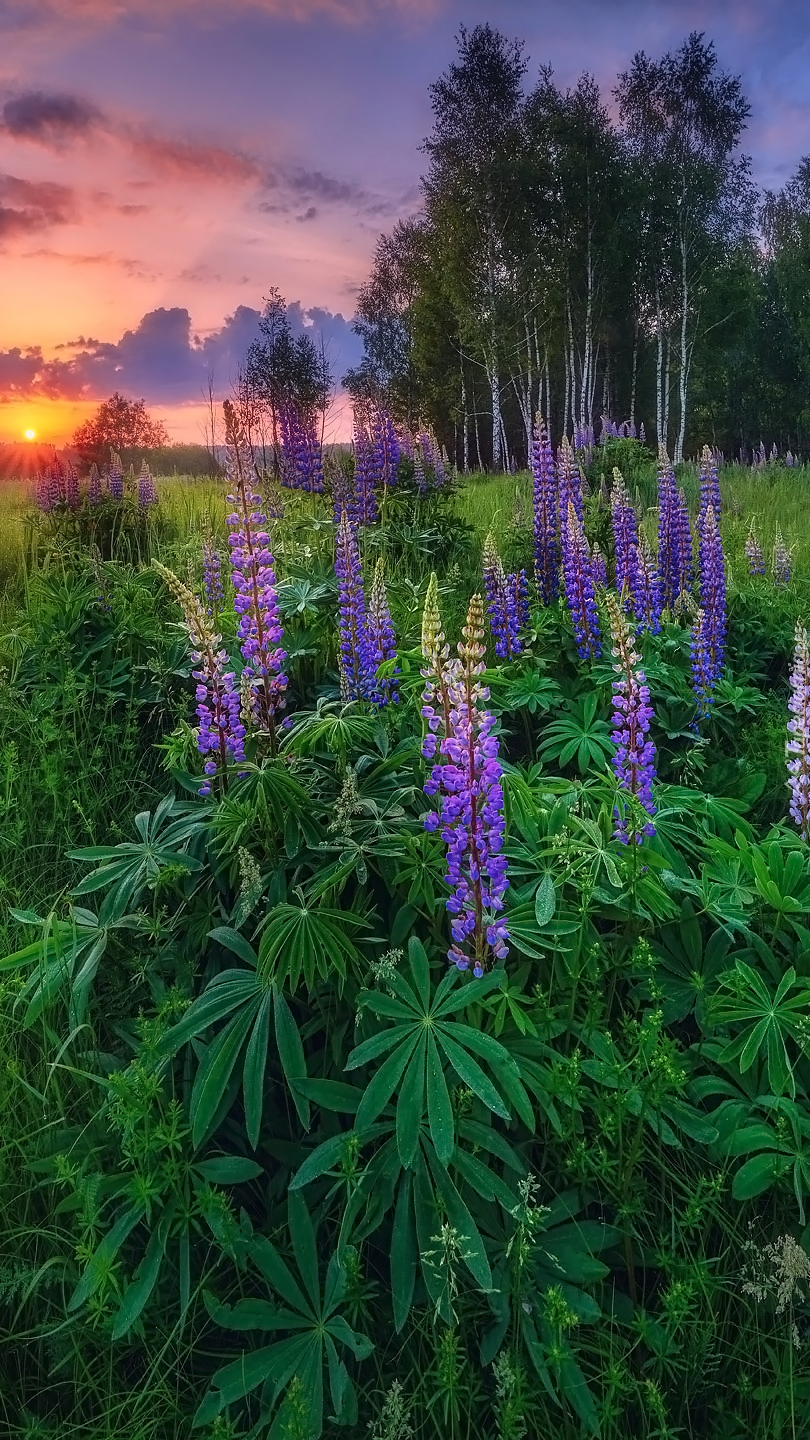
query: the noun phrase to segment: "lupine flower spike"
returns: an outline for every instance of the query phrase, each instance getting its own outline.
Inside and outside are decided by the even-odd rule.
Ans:
[[[425,788],[427,794],[440,796],[441,812],[430,812],[425,821],[426,830],[440,829],[447,848],[447,873],[445,878],[452,891],[446,906],[451,915],[452,942],[447,958],[464,971],[472,963],[474,975],[481,976],[491,957],[502,959],[507,955],[508,929],[500,914],[507,885],[507,862],[502,855],[504,826],[503,797],[497,739],[491,734],[495,719],[485,706],[490,694],[478,679],[484,669],[483,606],[480,595],[472,598],[458,651],[459,659],[444,666],[450,701],[449,725],[440,745],[447,763],[434,766]],[[438,676],[433,677],[434,688],[439,683]]]
[[[573,501],[569,501],[568,522],[565,526],[563,548],[563,566],[566,600],[572,621],[579,654],[582,659],[598,658],[601,653],[601,641],[599,621],[595,600],[595,589],[589,547],[574,507]]]
[[[148,465],[143,460],[138,483],[138,502],[140,507],[148,507],[158,502],[158,496],[156,487]]]
[[[703,677],[711,693],[722,672],[724,658],[727,616],[725,557],[713,507],[709,504],[699,532],[700,607],[702,612],[702,644],[705,649],[705,672]]]
[[[608,585],[607,565],[606,560],[597,542],[594,542],[591,549],[591,567],[594,585],[598,587],[604,588]]]
[[[611,502],[615,557],[615,573],[616,589],[624,598],[624,602],[627,607],[634,604],[639,587],[638,564],[638,536],[637,517],[630,501],[622,474],[614,467]]]
[[[706,517],[708,510],[712,509],[716,522],[721,515],[721,500],[718,469],[717,456],[708,446],[703,446],[700,468],[700,494],[698,528],[700,530]]]
[[[422,697],[421,715],[427,722],[427,729],[422,746],[423,759],[437,762],[439,769],[443,761],[441,742],[450,729],[451,704],[448,679],[452,666],[458,662],[449,660],[449,649],[443,629],[438,601],[438,579],[433,571],[428,584],[423,612],[421,649],[424,662],[421,673],[426,682]],[[437,772],[434,767],[434,779]],[[435,789],[427,793],[436,793]]]
[[[384,560],[381,555],[376,563],[368,610],[368,631],[374,665],[378,667],[384,663],[396,659],[396,641],[384,579]],[[398,703],[400,697],[396,669],[392,675],[375,681],[380,704]]]
[[[282,667],[287,654],[279,644],[283,635],[279,616],[274,563],[259,494],[253,493],[253,477],[243,432],[232,403],[225,401],[226,471],[233,491],[226,498],[235,508],[227,517],[232,578],[235,595],[234,605],[239,618],[238,635],[248,677],[256,693],[256,708],[263,729],[269,734],[271,750],[275,754],[278,717],[284,707],[287,679]]]
[[[626,811],[616,806],[614,838],[626,843],[639,843],[642,837],[656,834],[652,818],[656,812],[652,790],[655,773],[655,748],[648,736],[652,714],[645,674],[640,667],[640,657],[634,647],[628,623],[616,595],[608,594],[607,601],[610,623],[614,674],[613,689],[612,740],[615,747],[613,767],[621,789],[629,801]]]
[[[91,466],[88,485],[88,499],[90,504],[94,505],[100,502],[102,494],[102,486],[101,477],[95,461]]]
[[[786,585],[790,582],[792,569],[792,557],[791,552],[786,545],[780,529],[777,523],[773,553],[773,568],[774,584],[779,586]]]
[[[549,605],[557,595],[560,558],[558,526],[557,492],[553,452],[547,428],[541,415],[537,415],[530,454],[533,474],[533,522],[535,579],[540,600],[543,605]]]
[[[634,599],[634,610],[640,629],[645,630],[652,634],[659,634],[661,627],[661,615],[663,610],[661,581],[655,561],[645,539],[641,537],[637,553],[636,568],[637,589]]]
[[[344,509],[338,528],[336,543],[335,571],[338,578],[340,654],[347,694],[351,700],[377,700],[376,665],[368,629],[361,563],[356,531]]]
[[[198,793],[204,796],[210,795],[213,778],[219,774],[225,783],[225,772],[230,762],[244,760],[244,744],[245,728],[240,715],[240,696],[233,672],[226,669],[227,654],[220,646],[221,636],[217,633],[201,602],[177,576],[159,562],[155,562],[155,567],[182,608],[192,648],[193,675],[197,683],[196,694],[199,725],[197,741],[199,751],[205,758],[204,770],[205,780]]]
[[[114,450],[111,455],[108,482],[108,489],[110,497],[114,500],[119,501],[123,499],[123,465],[120,457]]]
[[[786,755],[790,796],[790,814],[805,841],[810,840],[810,654],[807,631],[800,623],[796,626],[793,666],[790,677],[790,696],[788,704],[791,715],[787,727]]]
[[[491,531],[485,539],[483,554],[483,576],[491,630],[498,658],[508,659],[521,654],[522,648],[519,632],[528,619],[528,599],[525,572],[506,575]]]
[[[761,545],[756,531],[754,518],[752,516],[745,545],[745,554],[748,561],[750,576],[765,576],[765,560]]]

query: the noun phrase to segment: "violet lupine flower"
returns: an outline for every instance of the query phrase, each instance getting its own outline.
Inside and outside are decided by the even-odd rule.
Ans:
[[[108,481],[108,491],[111,498],[116,501],[121,501],[123,498],[123,468],[121,460],[116,452],[112,452]]]
[[[584,525],[584,502],[582,486],[582,473],[574,452],[566,436],[564,436],[557,452],[557,476],[558,510],[562,543],[565,543],[564,531],[567,524],[569,503],[573,505],[578,521]]]
[[[725,563],[722,542],[713,508],[709,505],[700,530],[699,547],[700,607],[703,613],[703,641],[708,659],[708,671],[712,691],[722,672],[724,658],[727,615]]]
[[[710,507],[714,511],[715,520],[719,520],[721,512],[721,500],[717,456],[708,446],[703,446],[700,465],[700,494],[698,524],[699,532]]]
[[[142,509],[158,503],[158,493],[148,464],[143,460],[138,482],[138,503]]]
[[[663,602],[668,609],[672,608],[683,587],[679,559],[678,491],[674,471],[664,446],[659,448],[658,469],[658,550]]]
[[[284,709],[287,680],[282,667],[287,654],[279,644],[283,636],[278,607],[274,560],[270,549],[265,517],[261,510],[261,496],[252,491],[253,481],[244,435],[232,404],[227,400],[224,404],[226,446],[226,471],[233,490],[226,498],[236,508],[228,515],[231,576],[235,595],[234,604],[239,620],[237,632],[248,678],[256,693],[256,709],[270,738],[271,751],[275,753],[278,714]]]
[[[64,473],[65,501],[72,510],[78,509],[80,503],[79,480],[77,470],[69,460],[65,462]]]
[[[579,655],[583,659],[596,659],[601,653],[601,639],[598,615],[595,600],[595,589],[589,547],[572,501],[568,503],[568,522],[565,528],[563,542],[563,569],[566,599],[573,626]]]
[[[644,537],[641,537],[635,559],[636,591],[634,595],[634,613],[641,629],[652,634],[660,634],[663,605],[661,581],[657,566]]]
[[[414,480],[417,490],[420,495],[426,494],[427,490],[427,482],[425,468],[424,457],[420,440],[421,437],[417,437],[414,446],[413,456],[414,476]]]
[[[361,564],[356,531],[344,509],[337,533],[335,567],[339,592],[339,618],[340,656],[347,694],[350,700],[377,700],[376,665],[368,630]]]
[[[200,796],[210,795],[213,778],[218,775],[227,783],[226,770],[230,763],[244,760],[245,728],[240,715],[240,694],[232,671],[226,670],[227,654],[220,646],[221,636],[216,632],[200,601],[173,573],[157,561],[155,567],[182,608],[192,648],[193,676],[197,682],[196,695],[199,724],[197,739],[198,751],[205,757],[204,770],[205,779],[199,790]]]
[[[385,487],[395,484],[397,479],[401,448],[390,412],[383,406],[376,410],[374,420],[375,434],[378,438],[378,443],[381,456],[381,484]]]
[[[493,735],[494,717],[485,707],[490,694],[478,678],[484,670],[483,611],[481,596],[475,595],[471,600],[457,660],[437,662],[444,675],[432,671],[431,680],[434,695],[444,683],[450,698],[449,722],[439,744],[446,763],[433,766],[424,792],[440,796],[440,812],[429,812],[424,825],[430,833],[440,828],[447,850],[446,882],[453,891],[446,904],[451,918],[452,941],[447,958],[463,971],[472,963],[474,975],[481,976],[491,956],[501,960],[507,955],[508,928],[500,915],[508,882],[506,858],[502,855],[504,829],[502,777],[497,738]],[[429,723],[439,729],[440,719],[428,702]]]
[[[54,509],[66,503],[65,476],[57,455],[54,453],[53,461],[46,471],[50,497],[50,508]]]
[[[764,554],[756,530],[754,518],[752,516],[744,549],[749,566],[749,575],[754,576],[764,576],[766,568]]]
[[[372,657],[375,668],[396,659],[396,641],[384,579],[384,560],[381,555],[377,561],[369,601],[367,627]],[[379,704],[399,703],[398,669],[392,675],[375,681]]]
[[[216,617],[222,605],[223,599],[223,590],[221,570],[221,556],[210,534],[206,534],[203,539],[203,584],[207,605],[207,614],[211,617]]]
[[[613,682],[612,740],[615,747],[613,768],[621,789],[629,799],[629,814],[616,807],[614,837],[624,843],[640,843],[642,837],[656,834],[652,818],[656,812],[652,791],[655,774],[655,748],[649,738],[650,722],[653,712],[649,702],[649,690],[644,672],[640,667],[640,657],[634,647],[627,620],[616,597],[611,594],[606,597],[610,621],[614,673],[618,676]],[[637,827],[638,807],[650,818]]]
[[[35,496],[38,509],[44,513],[49,513],[53,507],[50,479],[50,473],[47,469],[45,472],[38,472],[36,476],[35,489]]]
[[[421,650],[424,663],[420,672],[426,683],[423,693],[421,715],[428,723],[422,746],[422,758],[435,762],[433,776],[436,787],[440,783],[437,776],[444,759],[440,744],[449,732],[451,721],[451,709],[448,680],[452,668],[459,661],[449,659],[449,649],[442,626],[437,575],[432,571],[427,587],[422,620]]]
[[[594,585],[598,587],[606,588],[608,583],[607,564],[606,560],[597,542],[594,542],[591,549],[591,568]]]
[[[531,449],[531,466],[533,474],[533,521],[535,580],[541,604],[548,605],[558,596],[560,553],[558,533],[558,500],[553,451],[548,430],[542,417],[539,413],[536,418]]]
[[[622,598],[626,607],[635,602],[639,584],[638,569],[638,533],[637,518],[627,492],[623,477],[618,468],[614,468],[611,497],[612,520],[614,539],[616,588]]]
[[[102,481],[97,464],[94,462],[91,466],[88,485],[88,499],[90,504],[95,505],[100,502],[102,495]]]
[[[787,725],[786,755],[790,796],[789,810],[803,840],[810,840],[810,651],[806,629],[799,622],[796,627],[793,666],[790,677],[790,695],[788,706],[791,716]]]
[[[646,444],[646,433],[645,426],[643,422],[641,422],[639,428],[638,437],[641,444]]]
[[[501,659],[508,659],[520,654],[522,650],[519,631],[528,618],[528,599],[525,573],[506,575],[491,532],[486,537],[483,554],[483,576],[491,631],[495,645],[496,656]]]
[[[693,561],[693,540],[688,507],[684,491],[679,488],[675,504],[673,520],[673,545],[674,581],[679,587],[675,596],[675,601],[689,590],[692,581]]]
[[[785,544],[780,529],[777,523],[773,553],[773,568],[774,584],[778,586],[786,585],[790,582],[792,570],[792,557],[791,552]]]
[[[703,609],[698,609],[691,628],[690,651],[693,690],[697,707],[697,719],[704,719],[708,717],[714,696],[715,677],[708,647],[706,617]],[[697,730],[696,722],[692,728]]]

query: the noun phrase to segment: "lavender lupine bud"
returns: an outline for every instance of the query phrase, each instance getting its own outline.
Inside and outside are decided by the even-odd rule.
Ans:
[[[708,446],[703,446],[700,465],[700,492],[698,528],[700,530],[709,509],[713,510],[715,520],[719,520],[721,512],[721,500],[717,456]]]
[[[766,568],[764,554],[756,530],[754,518],[752,516],[744,548],[749,567],[749,575],[754,576],[764,576]]]
[[[284,707],[287,678],[283,669],[286,653],[279,643],[283,638],[277,596],[274,558],[269,548],[269,536],[265,528],[266,518],[261,509],[261,496],[253,492],[254,481],[244,433],[231,401],[224,403],[226,446],[226,471],[233,490],[226,498],[236,508],[228,515],[231,576],[235,595],[234,604],[239,620],[237,631],[246,671],[257,693],[257,704],[263,728],[269,735],[271,748],[275,752],[278,716]]]
[[[396,660],[396,641],[384,579],[384,560],[381,555],[376,563],[368,610],[368,629],[373,661],[377,668],[386,662]],[[381,704],[399,703],[398,669],[392,675],[377,681],[377,690]]]
[[[630,800],[629,815],[617,806],[614,812],[616,823],[614,837],[625,843],[639,843],[643,835],[650,836],[656,834],[652,818],[656,812],[652,788],[655,777],[655,747],[649,739],[650,722],[653,713],[649,700],[649,691],[639,655],[634,647],[627,620],[616,596],[609,593],[606,601],[610,620],[614,675],[613,688],[612,740],[615,748],[613,768],[621,789]],[[640,807],[650,818],[638,828],[634,808]]]
[[[427,725],[422,746],[423,759],[437,761],[439,768],[442,763],[440,744],[450,727],[450,699],[448,685],[448,675],[455,662],[449,659],[449,649],[443,629],[439,605],[438,579],[432,571],[428,584],[423,612],[421,645],[423,661],[421,673],[426,683],[423,693],[421,714]],[[439,783],[437,779],[432,790],[426,787],[426,793],[435,794]],[[436,769],[430,785],[438,773]]]
[[[193,676],[196,681],[197,714],[199,721],[197,740],[199,752],[205,758],[204,769],[205,779],[198,793],[204,796],[210,795],[212,779],[218,775],[224,777],[228,762],[244,760],[245,728],[240,715],[240,697],[232,671],[226,670],[227,654],[221,647],[221,636],[216,632],[201,602],[175,574],[159,562],[154,562],[154,566],[183,610],[192,650]]]
[[[707,718],[714,698],[715,676],[710,656],[707,635],[706,617],[703,609],[698,609],[691,628],[690,649],[693,691],[696,701],[698,719]]]
[[[661,617],[663,608],[662,589],[661,581],[656,564],[645,538],[641,536],[636,557],[635,570],[637,585],[636,593],[634,597],[634,613],[641,629],[657,635],[661,628]]]
[[[123,500],[123,465],[120,457],[114,450],[111,455],[108,482],[108,491],[111,499],[118,501]]]
[[[773,553],[773,570],[774,584],[778,586],[786,585],[790,582],[792,570],[792,555],[790,550],[786,545],[778,524],[777,523]]]
[[[564,534],[570,504],[572,504],[580,525],[584,523],[583,475],[575,454],[567,437],[563,436],[557,455],[557,467],[558,509],[560,520],[561,537],[564,545]]]
[[[438,693],[443,681],[449,692],[448,722],[439,744],[446,764],[433,766],[425,793],[440,796],[441,813],[431,812],[424,823],[430,832],[440,828],[447,850],[447,881],[452,893],[446,904],[451,920],[452,941],[447,958],[461,969],[467,969],[472,959],[474,975],[481,976],[491,954],[498,960],[507,956],[508,929],[500,914],[507,885],[507,863],[502,854],[504,829],[503,797],[497,739],[491,734],[495,719],[484,706],[490,695],[479,679],[484,669],[483,607],[480,595],[472,598],[458,651],[460,659],[443,663],[439,673],[426,666],[433,693]],[[429,704],[426,708],[433,736],[441,729],[441,718]],[[434,640],[428,639],[435,656],[438,647]]]
[[[629,498],[621,471],[614,467],[611,497],[612,521],[614,538],[616,590],[623,596],[623,603],[628,606],[632,605],[637,595],[639,585],[638,568],[638,534],[637,517]]]
[[[100,502],[102,495],[102,483],[101,478],[97,464],[94,461],[90,470],[88,488],[88,500],[91,505],[95,505]]]
[[[594,584],[595,586],[603,588],[607,587],[608,582],[607,565],[606,560],[597,542],[594,542],[591,549],[591,568]]]
[[[807,630],[799,623],[796,628],[793,666],[790,676],[789,720],[787,726],[786,755],[790,796],[789,812],[797,826],[803,840],[810,840],[810,653]]]
[[[601,653],[601,639],[589,547],[572,501],[568,503],[568,518],[563,537],[563,569],[566,600],[572,622],[579,655],[583,659],[598,658]]]
[[[708,659],[708,670],[712,691],[722,672],[724,659],[727,613],[725,560],[722,543],[713,507],[709,504],[699,532],[699,556],[700,606],[703,613],[703,641]]]
[[[208,532],[203,539],[203,582],[208,616],[216,616],[221,608],[223,600],[223,590],[221,572],[221,556],[211,536]]]
[[[148,507],[158,502],[157,490],[147,462],[143,460],[138,482],[138,502],[140,507]]]
[[[539,413],[536,418],[531,449],[531,464],[533,475],[533,526],[535,579],[540,602],[545,605],[550,604],[558,593],[560,556],[558,515],[558,497],[553,452],[547,426]]]
[[[356,531],[344,509],[338,529],[336,543],[335,572],[338,580],[340,653],[350,699],[377,701],[376,668],[368,628],[361,563]]]

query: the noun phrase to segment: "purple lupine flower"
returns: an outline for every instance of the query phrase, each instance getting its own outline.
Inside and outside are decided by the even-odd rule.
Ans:
[[[749,575],[754,576],[764,576],[766,568],[764,554],[756,530],[754,518],[752,516],[745,545],[745,553],[749,566]]]
[[[199,790],[200,795],[209,796],[214,776],[220,775],[223,785],[227,783],[226,772],[229,763],[243,761],[245,730],[240,713],[240,697],[233,672],[226,669],[228,656],[221,646],[221,637],[215,630],[200,601],[178,578],[174,573],[158,562],[154,562],[156,568],[183,609],[186,626],[192,647],[193,677],[197,682],[196,695],[199,724],[197,742],[199,752],[204,758],[204,781]]]
[[[354,416],[354,448],[355,454],[354,477],[354,495],[355,513],[353,518],[356,525],[368,525],[376,523],[379,517],[376,487],[378,476],[378,458],[375,454],[373,444],[367,432],[364,414],[360,406],[356,404]]]
[[[48,513],[52,510],[53,504],[50,480],[50,472],[46,468],[45,472],[37,472],[35,486],[35,497],[37,506],[41,512]]]
[[[381,484],[385,487],[395,484],[398,476],[398,469],[401,452],[400,444],[390,412],[385,407],[380,407],[375,411],[374,422],[375,432],[378,437],[379,448],[381,456]]]
[[[528,619],[528,599],[525,573],[506,575],[491,531],[486,537],[483,554],[483,577],[491,630],[495,646],[496,656],[501,659],[509,659],[520,654],[523,648],[518,632]]]
[[[621,471],[614,467],[611,501],[615,556],[615,574],[616,588],[627,608],[634,603],[639,586],[638,567],[638,530],[636,513],[630,501]]]
[[[713,511],[715,520],[719,520],[721,512],[721,500],[717,456],[708,446],[703,446],[700,465],[700,494],[698,524],[698,530],[700,530],[710,507]]]
[[[79,480],[78,473],[71,461],[67,460],[64,467],[65,502],[73,510],[77,509],[80,503]]]
[[[253,493],[253,480],[244,434],[231,401],[225,403],[226,471],[233,492],[226,497],[235,508],[228,516],[231,575],[235,595],[234,604],[239,620],[237,632],[249,682],[256,693],[256,710],[270,738],[271,751],[275,753],[278,715],[284,707],[287,678],[282,669],[287,654],[279,644],[283,637],[276,588],[275,568],[259,494]]]
[[[697,709],[696,719],[707,718],[714,698],[715,676],[709,652],[706,618],[703,609],[698,609],[691,628],[690,647],[693,692],[695,696]],[[696,722],[692,728],[697,729]]]
[[[376,669],[385,662],[396,660],[396,641],[384,579],[384,561],[382,555],[377,560],[369,601],[367,626],[372,658]],[[390,676],[375,681],[380,704],[399,703],[398,669]]]
[[[95,505],[100,502],[102,495],[102,481],[97,464],[94,461],[90,470],[88,486],[88,499],[90,504]]]
[[[568,503],[568,522],[565,527],[563,542],[563,569],[566,601],[572,621],[579,655],[583,659],[598,658],[601,653],[601,640],[599,622],[595,599],[595,589],[589,547],[572,501]]]
[[[356,530],[344,509],[338,528],[336,544],[335,572],[338,580],[339,604],[340,660],[348,699],[377,701],[376,666],[368,629],[361,564]]]
[[[793,666],[790,676],[790,695],[788,706],[791,716],[787,725],[786,755],[790,796],[789,810],[803,840],[810,840],[810,653],[807,630],[797,622]]]
[[[558,531],[558,500],[553,451],[548,430],[542,416],[537,414],[531,449],[531,464],[533,475],[533,521],[535,580],[541,604],[549,605],[558,594],[560,554]]]
[[[706,652],[711,691],[722,673],[724,659],[727,613],[725,562],[722,543],[713,507],[709,505],[702,523],[699,536],[700,609],[703,613],[703,643]]]
[[[646,541],[642,535],[635,558],[634,571],[636,579],[636,589],[633,599],[633,610],[641,630],[654,634],[660,633],[663,605],[661,581],[657,566]]]
[[[203,539],[203,583],[208,617],[216,617],[222,605],[223,599],[223,590],[221,570],[221,556],[210,534],[206,534]]]
[[[688,591],[692,583],[693,561],[693,540],[688,507],[683,489],[678,489],[673,524],[673,549],[675,569],[675,580],[680,588],[675,596],[676,600]]]
[[[123,466],[119,455],[113,451],[111,457],[108,481],[108,491],[111,499],[118,501],[123,500]]]
[[[608,585],[607,562],[597,542],[594,542],[591,549],[591,568],[594,584],[595,586],[604,588]]]
[[[644,422],[640,422],[639,431],[638,437],[641,444],[646,444],[646,432]]]
[[[427,490],[427,482],[424,461],[424,457],[421,442],[421,437],[417,437],[414,446],[413,454],[414,480],[417,490],[420,495],[424,495]]]
[[[54,452],[53,460],[46,472],[50,495],[50,508],[54,509],[66,503],[65,475],[57,454]]]
[[[786,585],[790,582],[792,570],[792,555],[785,543],[777,523],[773,553],[773,570],[774,584],[778,586]]]
[[[582,472],[568,438],[564,436],[558,449],[556,466],[557,476],[558,510],[562,545],[565,543],[564,531],[567,524],[569,504],[573,504],[574,510],[581,525],[584,524],[584,501],[582,485]]]
[[[663,445],[659,451],[658,468],[658,550],[663,602],[668,609],[672,608],[682,589],[679,562],[678,492],[674,471]]]
[[[613,768],[621,789],[629,802],[627,810],[616,806],[614,837],[625,843],[640,843],[642,837],[656,834],[652,818],[656,812],[652,790],[655,773],[655,748],[649,738],[650,721],[653,713],[649,700],[649,690],[644,672],[640,667],[640,657],[634,647],[627,620],[615,595],[609,594],[607,600],[610,622],[614,673],[613,690],[612,739],[615,749]],[[641,817],[638,806],[649,817],[639,826],[637,822]]]
[[[138,482],[138,502],[141,509],[158,503],[158,493],[147,462],[143,460]]]
[[[441,809],[426,816],[425,827],[430,832],[440,828],[447,850],[446,882],[453,891],[446,904],[451,918],[452,941],[447,958],[464,971],[472,962],[474,975],[481,976],[491,956],[502,960],[507,954],[508,927],[500,915],[508,882],[506,858],[502,855],[505,822],[498,740],[492,733],[495,718],[485,706],[490,693],[478,680],[484,670],[483,607],[480,595],[472,596],[457,661],[442,660],[437,644],[428,659],[428,674],[434,696],[444,686],[449,699],[449,715],[439,746],[446,763],[434,765],[424,788],[428,795],[439,795]],[[440,727],[439,716],[428,703],[430,732],[433,736]]]
[[[443,630],[438,600],[439,596],[437,575],[432,571],[427,587],[423,612],[421,646],[424,664],[420,672],[426,683],[423,693],[421,715],[428,722],[422,745],[423,759],[434,761],[439,768],[443,762],[442,740],[449,733],[451,721],[451,709],[448,680],[452,667],[459,662],[449,660],[449,650]],[[435,766],[431,782],[435,787],[427,793],[435,794],[438,787],[438,771]]]

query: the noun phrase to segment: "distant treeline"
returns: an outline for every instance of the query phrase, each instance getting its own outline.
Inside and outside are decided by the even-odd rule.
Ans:
[[[561,89],[543,65],[530,84],[524,47],[486,25],[460,31],[457,57],[431,87],[434,126],[423,147],[427,157],[420,213],[380,239],[371,275],[360,291],[356,327],[365,342],[365,361],[345,379],[354,394],[373,393],[405,421],[431,423],[461,468],[526,463],[535,411],[549,417],[554,438],[599,426],[600,414],[644,425],[649,442],[663,442],[677,461],[711,442],[730,456],[764,442],[805,454],[810,444],[810,156],[779,193],[758,192],[741,145],[750,111],[740,78],[723,72],[711,43],[693,33],[678,50],[655,60],[639,52],[615,83],[610,107],[593,78],[584,74],[572,89]]]

